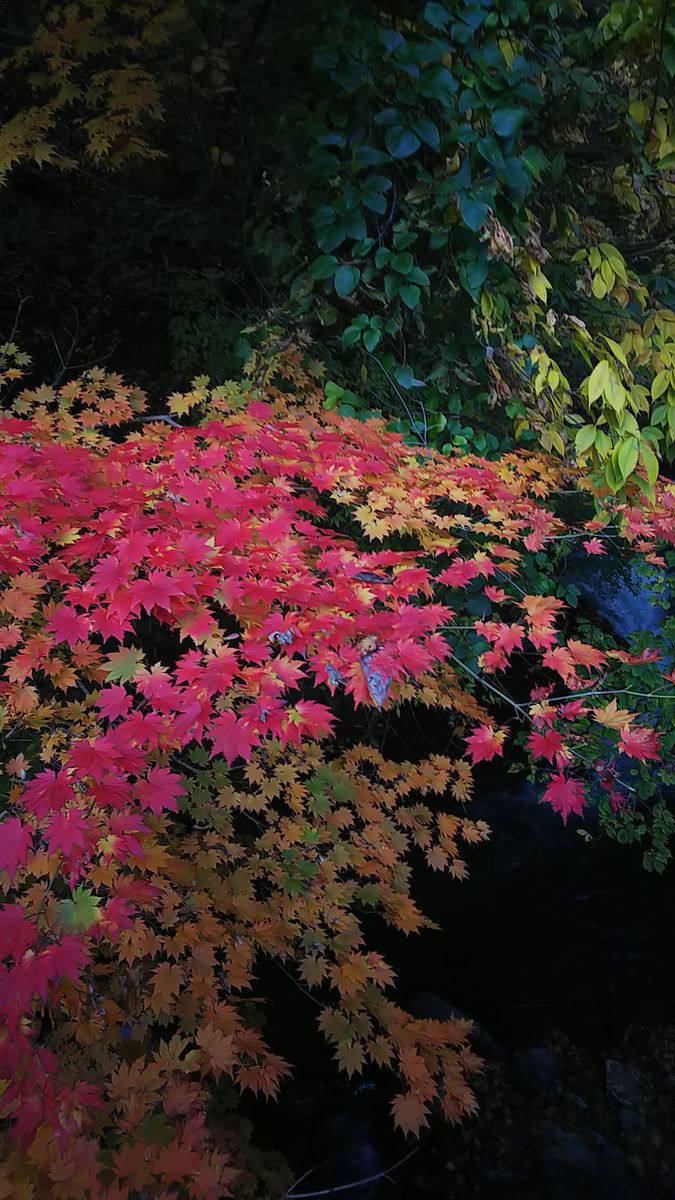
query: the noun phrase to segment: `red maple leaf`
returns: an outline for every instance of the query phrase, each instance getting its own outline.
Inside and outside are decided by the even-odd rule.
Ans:
[[[503,588],[490,585],[486,585],[483,590],[486,597],[493,603],[500,603],[506,601],[509,597]]]
[[[180,777],[166,768],[154,767],[148,771],[146,778],[139,781],[136,788],[140,803],[157,815],[164,810],[177,811],[177,799],[185,790]]]
[[[96,701],[96,705],[102,716],[112,721],[121,716],[125,716],[129,713],[131,706],[131,698],[122,685],[115,684],[105,688],[101,691]]]
[[[67,772],[63,770],[56,772],[49,769],[40,773],[27,783],[22,796],[22,802],[25,809],[39,818],[43,817],[51,812],[61,810],[73,796],[73,789]]]
[[[481,724],[466,740],[467,750],[474,764],[483,760],[488,761],[495,757],[503,755],[503,744],[505,736],[505,732],[501,730],[495,730],[491,725]]]
[[[250,730],[246,730],[233,713],[228,711],[220,714],[213,721],[209,731],[212,744],[211,758],[221,752],[230,766],[239,756],[248,762],[251,756],[252,746],[258,739]]]
[[[159,570],[149,571],[147,578],[136,580],[132,585],[131,591],[134,601],[140,603],[141,607],[150,612],[154,607],[170,610],[173,597],[184,594],[184,586],[165,571]]]
[[[54,609],[45,623],[45,629],[54,635],[56,642],[65,641],[70,646],[87,639],[90,629],[90,622],[86,616],[77,612],[75,608],[68,604],[63,604]]]
[[[627,725],[622,728],[618,745],[619,750],[627,755],[640,761],[645,761],[649,759],[659,761],[661,757],[659,750],[659,737],[653,729],[644,727],[631,727]]]
[[[90,831],[89,823],[78,809],[72,808],[62,812],[58,813],[50,818],[45,833],[45,837],[50,854],[59,851],[68,858],[77,849],[83,850],[86,845],[86,836]]]
[[[593,555],[602,555],[606,553],[606,549],[601,540],[597,538],[592,538],[582,543],[582,544],[587,553]]]
[[[583,788],[579,782],[560,773],[552,777],[542,797],[542,801],[551,805],[562,817],[565,824],[570,813],[581,814],[585,799]]]
[[[25,865],[32,838],[30,829],[17,817],[9,817],[0,822],[0,868],[7,871],[10,883],[12,883],[17,870]]]
[[[34,944],[37,937],[37,930],[34,924],[28,919],[22,906],[18,904],[0,906],[0,960],[12,956],[15,962],[19,960],[27,948]]]
[[[528,748],[535,757],[542,757],[551,762],[555,761],[556,755],[562,750],[562,737],[556,730],[548,729],[544,734],[534,731],[528,737],[526,744]]]

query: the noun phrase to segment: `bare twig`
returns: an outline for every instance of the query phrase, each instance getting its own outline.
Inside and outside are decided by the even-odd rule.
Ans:
[[[419,1150],[419,1144],[404,1156],[383,1170],[372,1175],[349,1183],[318,1190],[302,1192],[297,1192],[293,1189],[298,1186],[299,1180],[282,1196],[280,1200],[307,1200],[314,1197],[328,1197],[352,1190],[380,1180],[389,1180],[391,1172],[397,1169],[414,1156]],[[313,1172],[308,1172],[300,1178],[305,1178]]]

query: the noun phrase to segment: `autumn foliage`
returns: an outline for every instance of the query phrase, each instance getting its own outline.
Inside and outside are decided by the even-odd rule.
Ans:
[[[466,1043],[467,1023],[414,1019],[394,1002],[392,968],[364,942],[362,915],[370,911],[410,934],[427,924],[410,893],[411,863],[421,854],[432,869],[463,878],[466,848],[487,838],[488,827],[470,816],[473,764],[499,756],[519,728],[542,775],[542,796],[565,817],[580,810],[598,780],[620,790],[612,761],[617,750],[640,761],[659,758],[659,735],[631,712],[592,695],[625,650],[603,651],[561,633],[564,604],[554,596],[528,594],[519,583],[522,561],[566,530],[548,502],[561,482],[547,456],[508,453],[498,462],[417,452],[377,422],[298,413],[275,391],[262,400],[203,385],[186,398],[172,397],[171,419],[147,418],[143,395],[115,378],[96,373],[61,389],[20,393],[0,422],[0,723],[10,782],[0,829],[0,1009],[0,1105],[5,1127],[0,1194],[119,1200],[138,1195],[207,1198],[236,1194],[247,1166],[236,1130],[208,1121],[210,1097],[222,1081],[273,1097],[290,1069],[260,1033],[257,967],[263,955],[277,960],[320,1003],[319,1027],[346,1073],[385,1068],[401,1080],[392,1115],[403,1130],[418,1130],[436,1105],[453,1121],[475,1107],[467,1076],[480,1064]],[[387,759],[368,742],[360,711],[396,710],[405,704],[443,708],[448,722],[448,753],[413,762]],[[648,556],[674,534],[675,495],[664,487],[651,514],[625,505],[618,513],[622,537]],[[484,648],[474,669],[459,650],[465,588],[479,581],[488,613],[470,624]],[[538,679],[531,695],[512,701],[500,682],[516,654],[525,655]],[[586,750],[591,726],[605,739],[602,761]],[[588,541],[603,531],[599,518],[570,534]]]

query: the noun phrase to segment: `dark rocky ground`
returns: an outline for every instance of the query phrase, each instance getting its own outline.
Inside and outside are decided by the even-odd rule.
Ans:
[[[298,1066],[293,1082],[272,1114],[269,1145],[284,1146],[295,1179],[320,1164],[290,1195],[316,1194],[355,1200],[662,1200],[675,1196],[675,945],[674,933],[675,869],[661,876],[645,873],[639,853],[606,841],[589,845],[538,801],[529,787],[500,791],[495,783],[471,809],[493,825],[492,841],[472,852],[470,880],[460,884],[422,872],[414,891],[441,929],[408,940],[373,931],[379,946],[399,969],[399,998],[418,1015],[443,1016],[456,1009],[476,1021],[475,1047],[487,1063],[476,1083],[479,1116],[454,1129],[434,1122],[406,1163],[388,1171],[416,1145],[391,1134],[386,1087],[376,1078],[351,1086],[339,1082],[330,1060],[317,1046],[312,1009],[293,988],[271,1017],[268,1033]],[[380,1178],[362,1186],[345,1186],[379,1173]]]

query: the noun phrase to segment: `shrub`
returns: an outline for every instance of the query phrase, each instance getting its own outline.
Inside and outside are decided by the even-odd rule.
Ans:
[[[550,459],[516,452],[493,464],[472,456],[420,455],[377,422],[309,415],[267,380],[263,402],[249,385],[212,389],[204,379],[157,417],[147,414],[141,392],[94,371],[80,382],[18,394],[0,424],[0,649],[0,724],[10,780],[0,832],[0,879],[6,901],[0,909],[0,1074],[6,1132],[3,1187],[60,1197],[227,1196],[246,1163],[241,1129],[208,1127],[209,1098],[222,1080],[272,1097],[289,1069],[260,1033],[257,968],[263,955],[277,960],[320,1004],[319,1026],[348,1074],[382,1067],[400,1077],[392,1117],[406,1131],[425,1125],[434,1099],[451,1120],[474,1109],[468,1078],[479,1062],[466,1044],[467,1022],[413,1019],[392,1000],[392,969],[365,941],[362,916],[371,911],[402,932],[414,932],[426,923],[410,892],[411,862],[420,853],[432,869],[465,876],[464,850],[488,836],[486,824],[469,818],[473,764],[502,755],[510,719],[529,729],[528,747],[545,775],[543,797],[567,818],[592,797],[593,779],[623,789],[611,761],[617,750],[648,767],[662,755],[657,731],[605,699],[614,667],[639,658],[561,636],[562,600],[523,590],[528,556],[560,536],[582,537],[591,553],[604,534],[599,521],[567,530],[548,505],[562,481]],[[447,715],[448,753],[417,762],[388,761],[371,743],[359,715],[414,705],[441,708]],[[626,543],[654,556],[658,538],[673,538],[673,488],[649,514],[624,504],[614,514]],[[502,681],[515,652],[526,655],[539,684],[514,697]],[[485,605],[479,618],[465,607],[468,587]]]

